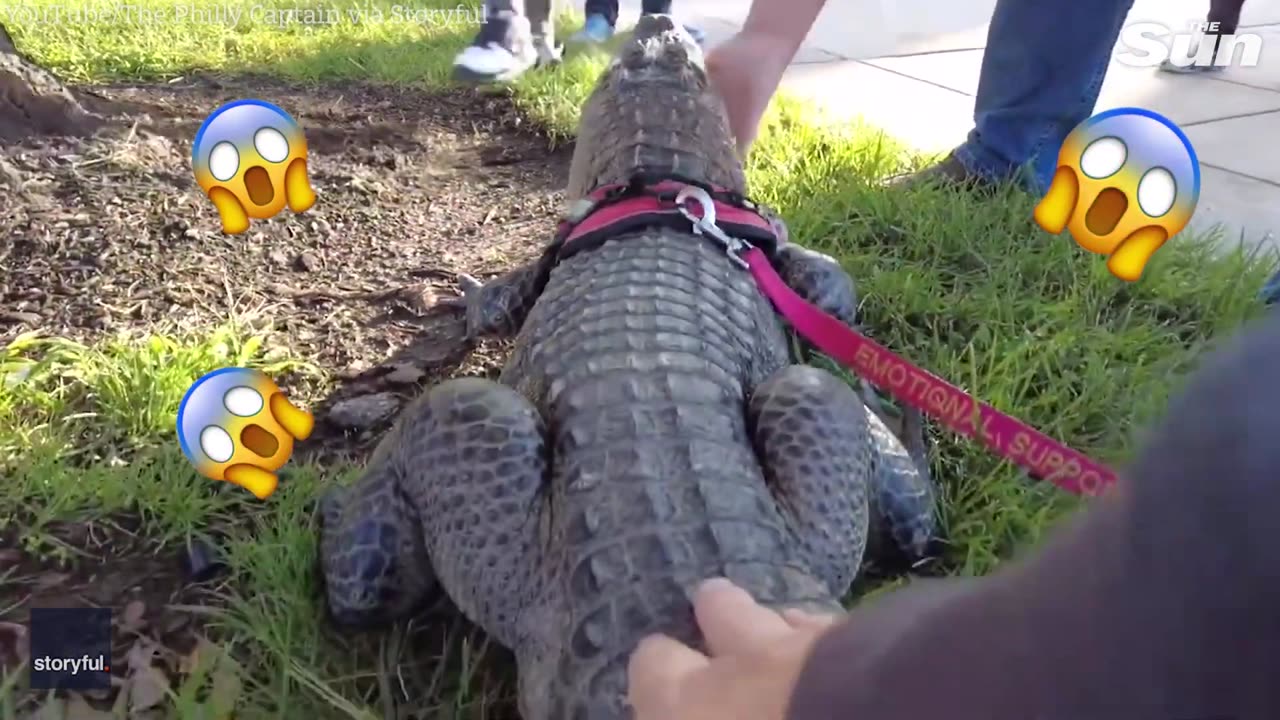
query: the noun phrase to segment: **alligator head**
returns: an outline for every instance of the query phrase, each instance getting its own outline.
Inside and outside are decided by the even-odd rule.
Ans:
[[[702,51],[680,24],[667,15],[644,15],[603,74],[583,108],[567,193],[571,202],[603,185],[625,182],[636,173],[673,174],[745,193],[746,189],[741,159],[727,125],[724,104],[708,82]]]

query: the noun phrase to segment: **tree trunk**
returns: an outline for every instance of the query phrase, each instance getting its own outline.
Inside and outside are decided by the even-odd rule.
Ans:
[[[0,22],[0,141],[7,142],[17,141],[32,135],[83,135],[92,133],[102,122],[102,118],[86,109],[57,78],[19,53],[4,25]]]

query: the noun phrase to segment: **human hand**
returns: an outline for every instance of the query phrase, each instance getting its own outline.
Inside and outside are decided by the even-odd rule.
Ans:
[[[770,33],[757,30],[744,30],[708,51],[705,58],[706,70],[712,86],[725,103],[730,130],[744,156],[757,135],[760,122],[795,51],[792,43],[783,38]]]
[[[784,720],[793,690],[812,645],[838,618],[834,616],[819,616],[792,609],[779,613],[758,604],[748,593],[723,578],[708,580],[697,589],[693,601],[695,614],[710,653],[710,658],[668,637],[656,634],[643,639],[631,657],[628,670],[629,701],[634,711],[634,720]]]

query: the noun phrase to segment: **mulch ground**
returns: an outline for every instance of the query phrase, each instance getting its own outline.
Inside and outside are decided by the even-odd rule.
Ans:
[[[270,79],[194,77],[162,85],[117,85],[78,89],[86,103],[111,120],[92,137],[29,137],[0,148],[0,213],[0,344],[30,330],[89,342],[124,332],[142,333],[162,325],[209,327],[234,316],[267,317],[291,352],[336,374],[338,385],[308,399],[319,421],[309,452],[360,456],[374,444],[399,407],[422,387],[447,374],[493,372],[505,354],[500,343],[466,347],[458,311],[435,303],[457,292],[454,276],[463,271],[483,279],[533,257],[549,239],[560,205],[571,147],[558,148],[522,122],[505,95],[463,90],[436,93],[353,85],[295,86]],[[26,607],[92,605],[114,607],[118,622],[131,625],[121,640],[147,635],[172,648],[191,644],[185,616],[164,609],[195,601],[179,549],[156,553],[124,517],[60,528],[81,557],[57,567],[24,556],[13,532],[0,537],[0,619],[20,621]],[[248,97],[272,101],[291,113],[307,133],[309,176],[319,198],[311,211],[255,221],[239,237],[222,234],[216,210],[195,183],[191,168],[191,142],[203,118],[225,102]],[[17,629],[0,622],[0,663],[8,634]]]
[[[378,425],[388,412],[385,396],[330,414],[326,408],[343,399],[412,388],[459,361],[461,327],[457,311],[434,304],[442,296],[456,295],[455,275],[463,271],[484,279],[532,257],[549,238],[560,203],[571,148],[553,148],[546,137],[526,128],[505,96],[466,90],[437,93],[348,85],[303,88],[261,78],[231,80],[203,77],[162,85],[96,87],[81,95],[116,114],[112,126],[90,138],[35,138],[0,148],[0,179],[19,191],[0,195],[0,237],[13,239],[0,246],[0,342],[29,329],[85,341],[164,323],[203,327],[237,315],[269,319],[286,338],[292,355],[311,359],[353,384],[322,403],[321,412],[347,431]],[[245,97],[265,97],[289,111],[305,129],[309,148],[309,175],[320,199],[310,211],[253,222],[245,234],[232,237],[221,232],[217,213],[191,176],[191,141],[204,118],[224,102]],[[470,354],[469,363],[496,365],[495,354],[483,345]]]

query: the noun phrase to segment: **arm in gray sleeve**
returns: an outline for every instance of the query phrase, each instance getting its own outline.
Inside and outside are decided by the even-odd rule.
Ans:
[[[791,720],[850,718],[858,720],[1083,720],[1245,720],[1280,717],[1280,684],[1273,675],[1280,658],[1280,364],[1280,314],[1255,325],[1210,358],[1181,393],[1120,483],[1057,531],[1043,547],[989,577],[919,582],[858,609],[817,643],[802,672],[790,705]]]

